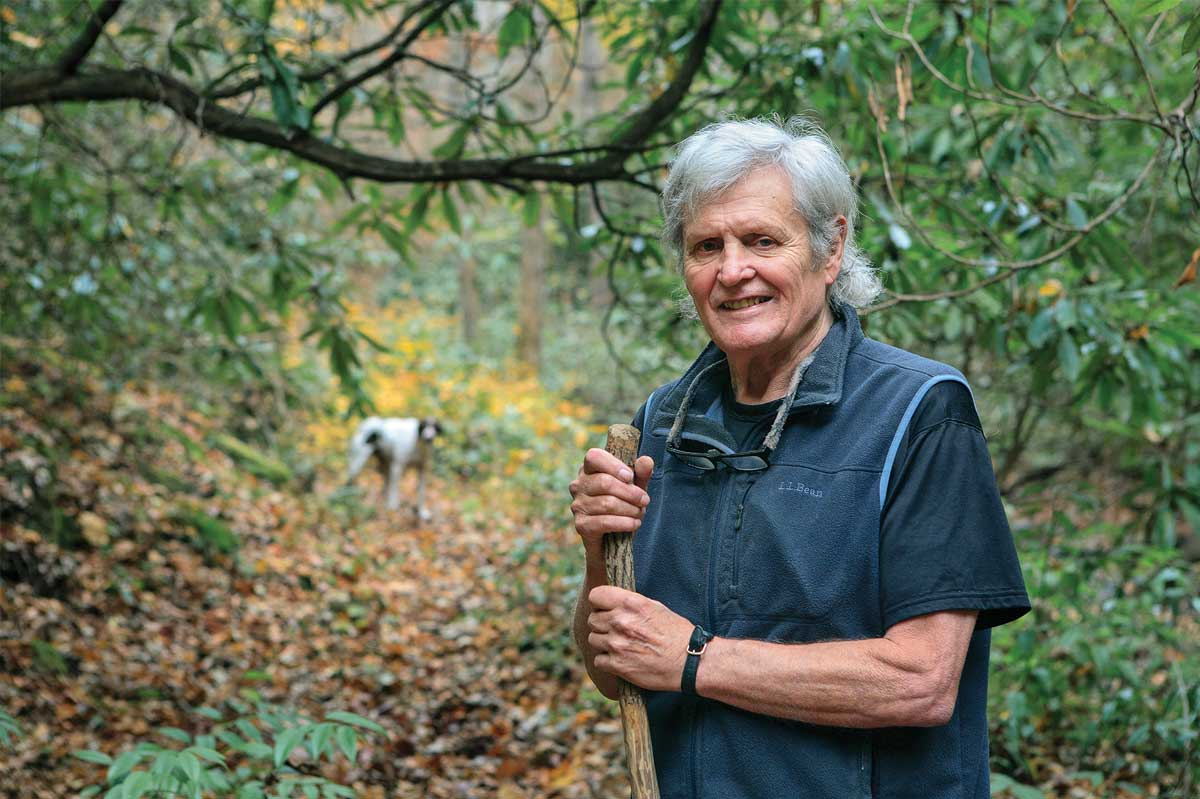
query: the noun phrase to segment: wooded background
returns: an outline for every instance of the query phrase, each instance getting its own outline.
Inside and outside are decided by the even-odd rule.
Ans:
[[[1196,281],[1200,255],[1200,11],[1180,0],[876,3],[769,0],[9,0],[0,10],[0,570],[0,791],[11,796],[625,796],[618,721],[580,669],[567,628],[581,565],[565,492],[582,452],[697,353],[704,331],[678,313],[681,282],[659,243],[657,195],[673,143],[723,117],[806,114],[824,126],[844,153],[863,202],[862,246],[883,272],[887,292],[863,316],[868,335],[956,365],[974,386],[1035,610],[994,635],[991,692],[993,792],[1018,797],[1196,796],[1200,699],[1200,328]],[[349,431],[365,413],[440,417],[430,523],[382,513],[377,479],[343,485]]]

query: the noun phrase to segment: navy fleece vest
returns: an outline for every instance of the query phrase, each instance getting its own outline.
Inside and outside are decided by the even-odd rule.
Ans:
[[[711,343],[681,379],[656,390],[648,404],[654,417],[645,425],[645,406],[634,423],[644,430],[640,452],[655,459],[648,490],[652,499],[634,543],[638,590],[720,636],[795,643],[877,637],[884,633],[880,592],[880,521],[897,440],[924,391],[941,380],[966,381],[952,368],[865,338],[853,310],[841,310],[802,383],[769,470],[755,473],[698,470],[665,453],[665,438],[686,387],[698,370],[724,357]],[[976,632],[967,657],[954,718],[938,728],[872,731],[823,727],[749,713],[718,702],[673,692],[646,693],[659,783],[664,799],[735,799],[739,797],[861,797],[988,797],[986,697],[989,632]],[[712,384],[699,387],[683,430],[713,436],[712,409],[729,372],[717,367]]]

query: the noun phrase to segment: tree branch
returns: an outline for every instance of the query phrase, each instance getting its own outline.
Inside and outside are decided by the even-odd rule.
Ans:
[[[323,66],[299,73],[296,78],[303,83],[311,83],[319,81],[354,61],[383,49],[395,39],[414,16],[430,6],[438,0],[425,0],[421,4],[412,8],[393,26],[389,32],[372,42],[342,54]],[[261,75],[246,79],[232,86],[221,89],[215,87],[226,78],[248,65],[242,63],[216,80],[205,90],[205,94],[215,99],[226,99],[235,97],[263,86],[265,82]]]
[[[868,8],[877,27],[888,36],[904,41],[911,48],[928,71],[937,81],[966,97],[1007,106],[1021,108],[1037,105],[1064,116],[1095,122],[1118,121],[1137,122],[1169,132],[1168,127],[1158,117],[1120,112],[1097,114],[1082,111],[1052,102],[1031,89],[1032,94],[1026,95],[1011,89],[1005,89],[1003,94],[991,94],[978,91],[958,83],[948,77],[934,65],[924,49],[909,30],[913,6],[910,2],[904,27],[899,31],[888,28],[881,19],[873,6]]]
[[[455,0],[440,0],[432,10],[424,16],[393,50],[388,56],[378,63],[344,80],[323,96],[312,108],[311,114],[314,118],[326,107],[347,92],[371,78],[385,71],[404,58],[410,45],[427,29],[432,25],[454,4]]]
[[[881,135],[876,131],[877,147],[889,197],[909,224],[929,247],[948,259],[965,266],[1001,268],[1014,271],[1032,268],[1053,261],[1071,249],[1092,231],[1117,213],[1139,189],[1157,161],[1167,139],[1161,140],[1151,156],[1132,183],[1110,203],[1109,207],[1080,227],[1072,229],[1074,235],[1058,247],[1033,259],[1008,261],[1002,261],[991,258],[968,258],[940,247],[932,241],[912,216],[896,192]],[[951,292],[938,294],[931,298],[962,295]]]
[[[876,140],[888,195],[900,213],[925,244],[936,252],[954,262],[964,266],[995,268],[995,273],[963,288],[939,291],[907,294],[893,292],[890,298],[861,310],[859,315],[865,315],[906,302],[922,302],[963,297],[1008,278],[1016,273],[1043,265],[1057,259],[1072,249],[1090,233],[1117,213],[1139,189],[1158,160],[1166,140],[1161,140],[1153,153],[1131,184],[1111,202],[1107,209],[1090,220],[1061,245],[1033,259],[1004,261],[997,259],[966,258],[937,245],[911,215],[896,193],[889,164],[881,137],[877,129]]]
[[[66,49],[60,57],[55,68],[62,75],[73,75],[98,40],[104,27],[120,8],[123,0],[105,0],[99,8],[93,11],[88,3],[89,17],[85,28],[79,35]]]
[[[594,148],[580,148],[580,154],[595,154],[585,162],[563,163],[551,153],[519,154],[506,158],[485,158],[438,161],[398,160],[374,155],[282,126],[273,120],[226,108],[209,91],[200,91],[171,75],[146,68],[119,69],[99,67],[80,72],[76,69],[120,4],[120,0],[106,0],[79,38],[55,67],[8,71],[0,77],[0,109],[49,103],[134,100],[165,106],[181,118],[219,137],[269,146],[328,169],[344,181],[357,177],[379,182],[436,183],[479,181],[510,187],[533,180],[581,186],[606,181],[620,181],[642,186],[646,185],[624,165],[630,154],[643,150],[647,139],[679,106],[703,64],[722,0],[703,0],[699,22],[685,58],[670,85],[641,111],[631,116],[609,144]],[[384,38],[391,38],[422,10],[426,12],[386,59],[341,83],[314,106],[314,115],[339,95],[402,59],[409,45],[451,7],[454,0],[425,0]],[[366,47],[347,55],[358,56]]]
[[[722,0],[708,0],[702,7],[701,16],[686,57],[677,74],[669,87],[638,115],[631,120],[628,125],[616,138],[614,144],[628,146],[642,142],[679,106],[704,62],[708,45],[715,27]]]
[[[569,184],[585,184],[600,181],[637,182],[623,166],[631,146],[622,145],[605,148],[606,156],[583,163],[562,164],[541,154],[498,159],[468,159],[441,161],[404,161],[380,157],[347,147],[341,147],[298,131],[288,131],[273,121],[230,111],[169,75],[142,68],[127,70],[103,68],[64,78],[54,67],[0,76],[0,109],[44,103],[137,100],[162,105],[199,127],[220,137],[270,146],[331,170],[343,179],[358,177],[380,182],[456,182],[474,180],[499,184],[526,181],[544,181]]]
[[[104,67],[64,76],[59,67],[10,71],[0,76],[0,109],[46,103],[135,100],[162,105],[189,122],[220,137],[270,146],[331,170],[343,180],[357,177],[379,182],[406,182],[411,183],[481,181],[510,187],[530,180],[579,185],[612,180],[646,186],[624,166],[630,154],[641,150],[652,132],[678,108],[703,64],[722,0],[704,0],[698,25],[684,61],[669,86],[642,111],[630,117],[611,143],[596,149],[597,157],[585,162],[563,164],[545,154],[520,154],[509,158],[408,161],[380,157],[280,126],[275,121],[228,109],[216,102],[214,95],[201,92],[170,75],[145,68],[117,69]],[[449,9],[454,0],[428,0],[417,7],[429,11],[382,62],[343,82],[323,98],[312,111],[314,115],[342,93],[401,59],[410,43]],[[108,0],[86,31],[91,43],[98,37],[102,12],[108,20],[120,5],[119,0]],[[67,52],[87,55],[77,41]],[[397,27],[415,16],[411,13]]]

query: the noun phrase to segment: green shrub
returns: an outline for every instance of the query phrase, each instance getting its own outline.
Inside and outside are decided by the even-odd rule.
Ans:
[[[308,799],[331,799],[356,796],[355,790],[313,773],[321,760],[333,760],[340,753],[353,763],[362,734],[385,735],[384,729],[373,721],[348,712],[332,712],[320,723],[283,708],[261,703],[251,706],[236,700],[229,701],[234,714],[228,718],[214,708],[200,708],[195,711],[208,722],[215,722],[208,733],[194,735],[176,727],[160,727],[158,733],[169,745],[141,742],[114,758],[98,751],[86,750],[74,753],[80,760],[107,767],[104,783],[86,788],[80,796],[93,797],[104,791],[104,799],[137,799],[142,796],[175,797],[229,796],[238,799],[285,799],[292,796]],[[309,765],[295,768],[289,761],[296,749],[302,749]]]
[[[1040,780],[1039,762],[1073,763],[1109,774],[1182,783],[1186,768],[1198,771],[1193,752],[1200,706],[1200,658],[1194,632],[1200,608],[1195,573],[1173,548],[1139,544],[1109,546],[1122,532],[1111,525],[1073,531],[1069,520],[1060,513],[1050,525],[1026,533],[1022,539],[1028,544],[1039,537],[1049,545],[1023,548],[1022,563],[1035,610],[1024,621],[997,629],[993,644],[992,748],[997,770]]]

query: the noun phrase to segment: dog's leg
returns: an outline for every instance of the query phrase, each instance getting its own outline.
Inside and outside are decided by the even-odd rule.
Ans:
[[[400,483],[404,468],[404,464],[396,460],[392,460],[389,465],[386,489],[386,506],[388,510],[393,511],[398,510],[400,506]]]
[[[423,459],[417,466],[418,485],[417,490],[416,514],[419,521],[427,521],[431,518],[424,505],[424,492],[426,469],[426,465]]]

